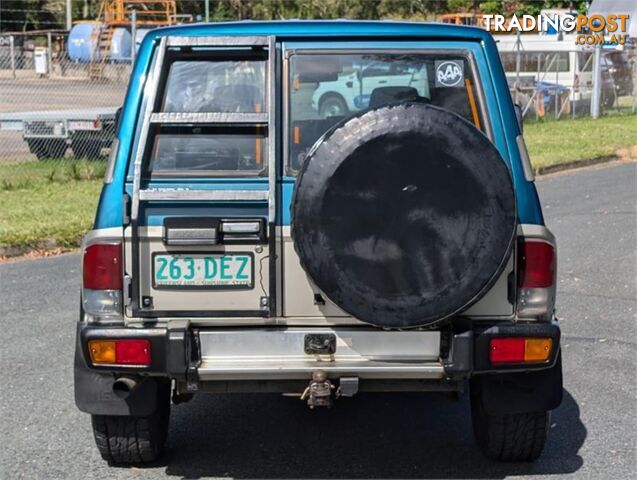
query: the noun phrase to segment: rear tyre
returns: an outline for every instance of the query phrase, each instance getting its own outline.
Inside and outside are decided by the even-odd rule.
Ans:
[[[98,141],[74,140],[71,146],[73,153],[76,158],[82,158],[93,159],[98,158],[101,152],[101,145]]]
[[[547,438],[550,419],[550,411],[494,415],[490,415],[485,412],[480,395],[473,383],[471,393],[471,407],[473,430],[476,441],[488,459],[510,462],[534,461],[541,455]]]
[[[64,140],[54,139],[29,139],[27,141],[30,152],[36,156],[38,160],[55,159],[63,157],[68,146]]]
[[[103,459],[110,464],[123,465],[133,465],[154,462],[161,456],[167,436],[170,412],[170,383],[167,388],[159,388],[158,408],[153,414],[144,417],[130,416],[92,415],[92,426],[97,447]]]

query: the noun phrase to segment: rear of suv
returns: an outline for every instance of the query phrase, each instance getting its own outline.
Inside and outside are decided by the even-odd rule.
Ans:
[[[144,37],[121,114],[94,226],[83,242],[83,286],[75,356],[75,399],[78,407],[91,415],[97,446],[103,457],[112,464],[137,464],[158,459],[166,439],[171,405],[204,393],[273,392],[296,394],[312,408],[331,406],[337,398],[364,392],[438,391],[462,392],[469,386],[475,438],[489,458],[513,461],[537,459],[545,443],[550,412],[561,403],[560,332],[554,315],[556,258],[555,240],[543,221],[526,149],[494,42],[486,31],[467,27],[391,22],[293,22],[200,25],[156,30]],[[348,99],[348,108],[319,108],[316,92],[329,91]]]

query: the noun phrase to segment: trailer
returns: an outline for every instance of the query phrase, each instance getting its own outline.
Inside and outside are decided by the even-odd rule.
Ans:
[[[118,112],[118,107],[103,107],[90,109],[76,110],[42,111],[0,113],[0,131],[17,131],[22,132],[22,137],[29,147],[30,152],[40,159],[58,158],[63,157],[70,146],[75,158],[94,158],[99,156],[103,147],[109,147],[114,137],[116,119]]]

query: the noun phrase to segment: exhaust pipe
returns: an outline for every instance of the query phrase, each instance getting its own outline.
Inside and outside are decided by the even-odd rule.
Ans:
[[[130,377],[121,377],[116,379],[112,386],[113,392],[118,398],[125,399],[129,397],[138,387],[139,383],[137,379]]]

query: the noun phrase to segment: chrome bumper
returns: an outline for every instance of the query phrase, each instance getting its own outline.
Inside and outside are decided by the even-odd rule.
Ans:
[[[313,371],[324,370],[330,378],[354,376],[364,379],[438,379],[444,377],[444,368],[440,360],[440,332],[430,331],[388,332],[376,330],[336,328],[284,328],[268,329],[231,329],[199,330],[200,363],[196,369],[200,381],[223,380],[257,380],[308,379]],[[305,336],[317,334],[331,334],[335,335],[336,351],[332,354],[306,354],[304,348]]]

